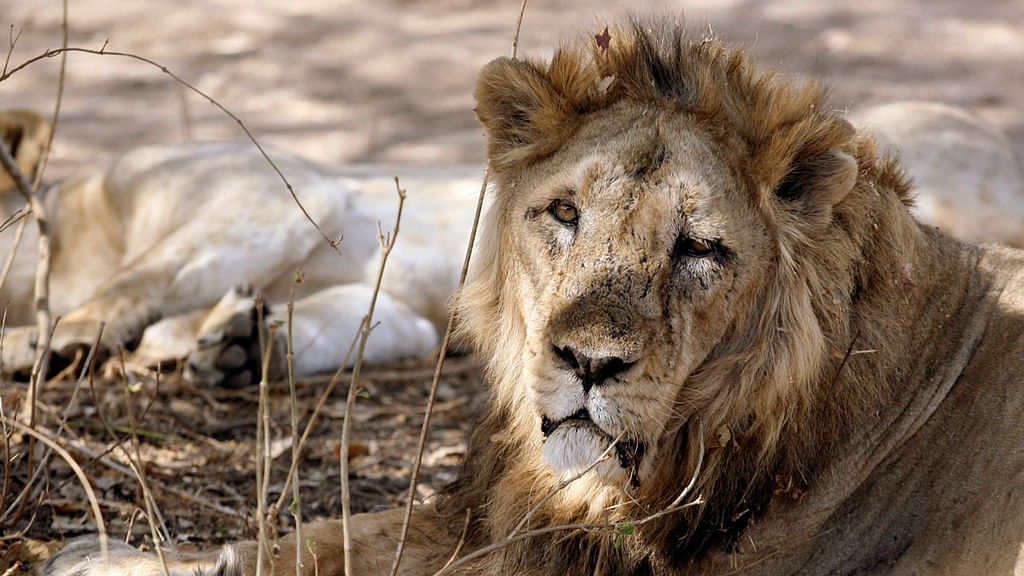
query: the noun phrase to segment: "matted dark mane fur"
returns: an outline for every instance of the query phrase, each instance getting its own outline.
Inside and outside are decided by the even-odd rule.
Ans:
[[[690,479],[698,456],[698,434],[703,425],[709,446],[695,492],[704,502],[644,526],[615,549],[606,532],[556,534],[510,546],[486,561],[513,574],[543,565],[545,573],[592,574],[599,555],[619,557],[629,573],[647,573],[681,565],[715,547],[725,546],[774,499],[797,498],[817,477],[833,448],[867,422],[867,406],[895,394],[885,376],[898,371],[885,343],[897,323],[883,311],[895,309],[901,291],[900,270],[921,233],[901,205],[908,202],[909,184],[893,159],[876,156],[874,142],[860,137],[826,101],[826,90],[816,82],[793,83],[755,69],[745,52],[714,38],[688,38],[681,25],[634,23],[630,29],[611,30],[607,49],[590,38],[558,48],[550,63],[518,61],[519,82],[531,84],[542,103],[529,111],[501,98],[503,80],[484,70],[477,87],[478,113],[489,129],[489,153],[496,196],[492,224],[523,169],[555,153],[592,114],[624,100],[694,118],[719,144],[758,203],[774,192],[774,203],[761,206],[777,232],[776,263],[757,302],[744,303],[735,325],[695,373],[679,375],[687,381],[677,401],[695,414],[664,439],[654,475],[628,497],[623,492],[614,509],[596,515],[583,504],[554,499],[531,518],[530,527],[570,521],[623,521],[641,518],[667,505]],[[507,251],[502,231],[491,225],[482,243],[474,276],[460,303],[461,326],[485,361],[491,389],[489,408],[471,439],[462,478],[446,490],[438,505],[457,539],[468,507],[472,509],[474,545],[500,540],[558,482],[534,465],[540,432],[522,412],[527,410],[519,382],[524,324],[510,310],[500,257]],[[853,191],[834,207],[815,197],[814,184],[831,166],[815,164],[830,149],[854,156],[860,168]],[[851,350],[872,351],[851,357]]]

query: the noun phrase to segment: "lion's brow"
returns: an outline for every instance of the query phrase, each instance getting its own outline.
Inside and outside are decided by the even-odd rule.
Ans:
[[[646,143],[646,144],[632,154],[631,162],[634,167],[632,174],[633,178],[639,180],[645,179],[655,172],[665,163],[668,153],[666,145],[659,136],[661,134],[657,134]]]

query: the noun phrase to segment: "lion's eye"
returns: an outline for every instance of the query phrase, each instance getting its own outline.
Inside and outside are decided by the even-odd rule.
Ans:
[[[575,225],[578,221],[578,210],[576,206],[569,202],[564,200],[558,200],[550,204],[549,211],[556,220],[566,225]]]
[[[716,252],[716,247],[714,243],[709,241],[696,238],[692,238],[681,236],[677,239],[674,249],[674,257],[684,256],[696,258],[701,258],[709,256]]]

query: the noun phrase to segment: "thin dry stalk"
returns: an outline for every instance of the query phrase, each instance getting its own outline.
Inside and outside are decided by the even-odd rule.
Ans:
[[[692,491],[702,469],[705,453],[705,429],[702,421],[700,427],[698,460],[689,482],[672,502],[664,508],[636,521],[616,522],[580,523],[551,526],[528,531],[514,536],[509,537],[479,549],[465,556],[435,572],[434,576],[439,576],[446,571],[460,566],[517,542],[548,534],[565,531],[605,529],[610,528],[617,529],[628,525],[632,527],[644,525],[669,514],[703,503],[700,497],[693,501],[684,503]]]
[[[140,445],[138,440],[136,419],[135,419],[130,387],[126,381],[124,389],[130,430],[130,439],[134,454],[134,458],[129,454],[129,462],[142,490],[147,522],[153,542],[165,576],[171,576],[167,565],[162,543],[165,539],[161,537],[155,521],[159,515],[157,505],[145,477]],[[157,389],[154,393],[154,397],[158,394],[159,386],[159,380],[157,380]],[[124,375],[123,360],[122,356],[122,372]]]
[[[35,438],[56,452],[71,468],[82,486],[97,524],[97,530],[102,556],[105,562],[108,552],[108,543],[106,530],[98,500],[83,470],[69,453],[54,439],[46,435],[40,429],[30,427],[14,419],[4,418],[4,421],[20,431]]]
[[[366,343],[373,328],[372,319],[388,258],[398,237],[406,193],[400,186],[398,177],[396,175],[395,183],[399,201],[393,231],[385,235],[378,222],[378,242],[380,246],[380,261],[368,310],[361,326],[359,343],[355,358],[347,396],[345,414],[343,423],[341,445],[339,450],[341,469],[343,545],[344,553],[344,576],[353,576],[351,559],[352,555],[350,498],[348,457],[350,441],[352,415]]]
[[[9,48],[3,65],[2,72],[0,72],[0,76],[6,74],[14,48],[22,32],[20,29],[16,35],[14,32],[14,25],[11,23],[9,30]]]
[[[362,324],[360,324],[360,328],[352,340],[342,362],[331,378],[325,390],[321,395],[299,440],[292,463],[286,478],[278,500],[274,505],[275,509],[280,510],[284,503],[301,458],[306,443],[323,408],[333,391],[340,382],[350,359],[358,343]]]
[[[287,307],[287,375],[289,387],[291,410],[292,451],[292,460],[287,481],[292,483],[293,500],[289,508],[295,522],[296,557],[295,562],[296,574],[301,574],[303,565],[302,550],[302,518],[300,488],[298,465],[300,453],[298,426],[298,403],[296,390],[294,366],[293,329],[293,318],[295,297],[297,288],[303,279],[301,271],[296,271],[294,281],[291,285]],[[282,498],[287,492],[287,487],[281,493]],[[279,508],[275,506],[274,510]]]
[[[522,0],[520,11],[518,15],[511,51],[511,58],[516,59],[518,50],[520,33],[527,3],[527,0]]]
[[[19,247],[23,237],[24,231],[28,222],[28,217],[31,213],[31,210],[27,210],[21,218],[9,251],[2,270],[0,273],[0,290],[5,285],[17,253]]]
[[[13,436],[13,428],[7,426],[7,421],[6,414],[4,409],[2,395],[0,395],[0,433],[2,431],[4,447],[4,475],[2,485],[0,488],[0,511],[5,510],[10,487],[12,464],[14,458],[11,453],[10,444],[11,437]],[[5,307],[0,323],[0,355],[2,355],[3,334],[5,333],[7,311]]]
[[[457,544],[452,554],[447,561],[438,572],[443,572],[450,567],[457,558],[463,547],[467,536],[472,514],[472,509],[467,507],[464,523],[459,542]]]
[[[57,130],[65,85],[66,71],[66,52],[62,52],[59,73],[57,91],[54,109],[51,119],[51,126],[47,142],[42,150],[39,164],[34,175],[33,186],[34,192],[39,190],[52,148],[52,144]],[[63,0],[62,5],[62,49],[67,49],[68,45],[69,26],[68,21],[68,5],[67,0]]]
[[[257,295],[256,302],[259,342],[259,348],[262,354],[261,378],[259,384],[259,396],[256,441],[256,473],[258,537],[257,576],[263,576],[267,570],[273,571],[273,559],[271,555],[269,520],[267,516],[270,479],[272,460],[270,437],[269,379],[276,327],[266,327],[263,314],[264,306],[262,295]]]
[[[29,406],[29,426],[35,426],[37,402],[40,383],[46,380],[52,338],[49,293],[51,257],[52,252],[49,221],[43,206],[41,182],[48,160],[59,118],[65,82],[66,64],[66,55],[62,53],[56,100],[48,140],[43,148],[39,165],[36,169],[34,180],[30,185],[18,168],[11,153],[0,142],[0,160],[25,198],[35,216],[38,230],[37,251],[37,265],[34,286],[34,302],[36,313],[36,327],[40,340],[36,347],[30,379],[27,402]],[[64,0],[62,11],[62,48],[66,50],[68,41],[68,13],[67,0]],[[29,457],[31,462],[32,449],[30,441]]]
[[[424,411],[424,418],[410,481],[405,513],[390,576],[397,576],[407,538],[418,482],[437,393],[456,318],[455,310],[465,283],[486,191],[489,171],[485,171],[476,209],[459,282],[453,301],[452,310],[439,351],[426,407]]]
[[[5,217],[3,221],[0,224],[0,233],[2,233],[12,226],[21,222],[31,213],[27,208],[18,208],[10,215]]]
[[[129,429],[129,436],[134,452],[127,449],[100,408],[101,404],[96,389],[92,371],[89,371],[89,386],[100,422],[105,431],[110,437],[114,445],[124,456],[128,462],[130,474],[139,484],[143,493],[144,507],[146,508],[147,518],[153,540],[165,572],[169,576],[160,543],[169,539],[160,535],[156,523],[163,527],[164,535],[168,532],[143,472],[144,467],[138,442],[137,427],[132,401],[130,397],[131,386],[128,382],[128,375],[123,369],[123,356],[122,359],[122,374],[125,384],[126,401],[130,424]],[[160,392],[158,387],[142,415],[144,418]],[[97,344],[102,333],[102,328],[97,337]]]
[[[15,182],[16,188],[26,200],[35,216],[39,235],[37,247],[37,266],[35,278],[35,294],[36,328],[41,340],[36,348],[36,353],[31,374],[27,401],[29,413],[29,425],[35,425],[36,397],[39,380],[45,380],[46,369],[51,337],[51,317],[49,307],[49,275],[51,248],[48,219],[40,195],[35,193],[32,185],[21,171],[11,153],[3,142],[0,142],[0,163]]]
[[[400,534],[390,575],[397,576],[408,535],[418,482],[438,388],[454,326],[458,304],[465,284],[472,255],[489,179],[489,168],[484,174],[472,225],[458,284],[453,299],[449,319],[439,352],[427,404],[415,459],[411,476],[402,528]],[[518,42],[527,3],[527,0],[522,0],[511,51],[511,58],[517,58]]]

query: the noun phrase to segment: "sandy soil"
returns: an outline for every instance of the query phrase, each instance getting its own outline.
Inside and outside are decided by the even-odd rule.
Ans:
[[[519,1],[414,0],[253,2],[245,0],[130,0],[70,0],[70,45],[130,52],[156,60],[236,113],[262,139],[327,162],[482,162],[481,133],[473,117],[471,96],[476,70],[490,59],[509,53]],[[745,45],[766,65],[795,74],[814,74],[833,85],[835,106],[845,108],[901,99],[926,99],[967,106],[1009,133],[1020,150],[1024,148],[1024,6],[1017,0],[929,0],[903,1],[780,0],[772,2],[732,0],[645,3],[639,12],[659,9],[684,12],[693,29],[713,28],[718,34]],[[73,54],[69,59],[66,92],[52,175],[70,174],[138,145],[180,140],[241,137],[233,121],[194,95],[186,94],[155,68],[116,57]],[[543,55],[574,30],[599,30],[602,22],[641,4],[627,2],[550,0],[528,6],[519,47],[524,55]],[[61,3],[50,0],[2,0],[0,23],[20,34],[11,59],[12,65],[60,44]],[[53,108],[58,62],[54,59],[17,73],[0,86],[0,107]]]
[[[70,0],[70,46],[129,52],[157,61],[237,114],[260,139],[325,162],[482,163],[482,134],[472,114],[475,71],[493,57],[509,54],[519,3],[478,0],[414,0],[253,2],[241,0]],[[684,3],[647,4],[645,9],[684,10],[694,30],[707,29],[748,46],[764,65],[795,75],[811,73],[832,84],[836,108],[844,109],[900,99],[932,99],[971,108],[1008,133],[1020,153],[1024,145],[1024,4],[1016,0],[831,1],[827,0],[696,0]],[[170,376],[159,383],[144,375],[130,403],[140,415],[148,405],[142,442],[147,468],[173,540],[205,543],[252,535],[253,526],[243,512],[253,506],[254,392],[249,390],[211,394],[189,389]],[[105,164],[118,154],[138,145],[196,139],[241,138],[235,122],[152,66],[116,56],[70,55],[61,119],[49,176],[62,178]],[[362,382],[371,397],[360,403],[353,460],[358,510],[394,505],[402,498],[419,424],[429,365],[379,367]],[[52,460],[41,495],[17,521],[0,522],[0,574],[20,558],[19,573],[30,573],[51,542],[94,529],[81,492],[66,468]],[[43,406],[49,423],[67,414],[71,441],[110,460],[125,462],[96,418],[97,406],[116,428],[129,422],[125,394],[118,379],[106,380],[72,400],[73,383],[53,384]],[[471,360],[461,359],[443,384],[437,425],[429,447],[423,498],[451,478],[462,454],[461,432],[479,400],[480,378]],[[528,6],[520,43],[521,54],[542,56],[569,31],[597,32],[609,16],[621,15],[636,3],[553,0]],[[333,399],[312,440],[302,483],[307,518],[337,515],[339,399]],[[16,37],[7,70],[62,43],[60,3],[50,0],[2,0],[0,22]],[[97,489],[112,533],[145,543],[149,529],[137,518],[141,500],[135,480],[123,471],[77,452]],[[0,84],[0,107],[28,107],[49,113],[55,100],[58,58],[21,69]],[[300,404],[307,413],[325,385],[322,380],[300,384]],[[0,389],[6,406],[23,395],[23,387],[9,384]],[[289,458],[286,443],[281,443],[274,476],[280,478]],[[11,466],[12,495],[24,484],[25,469]],[[275,418],[274,437],[288,438],[286,413]]]

